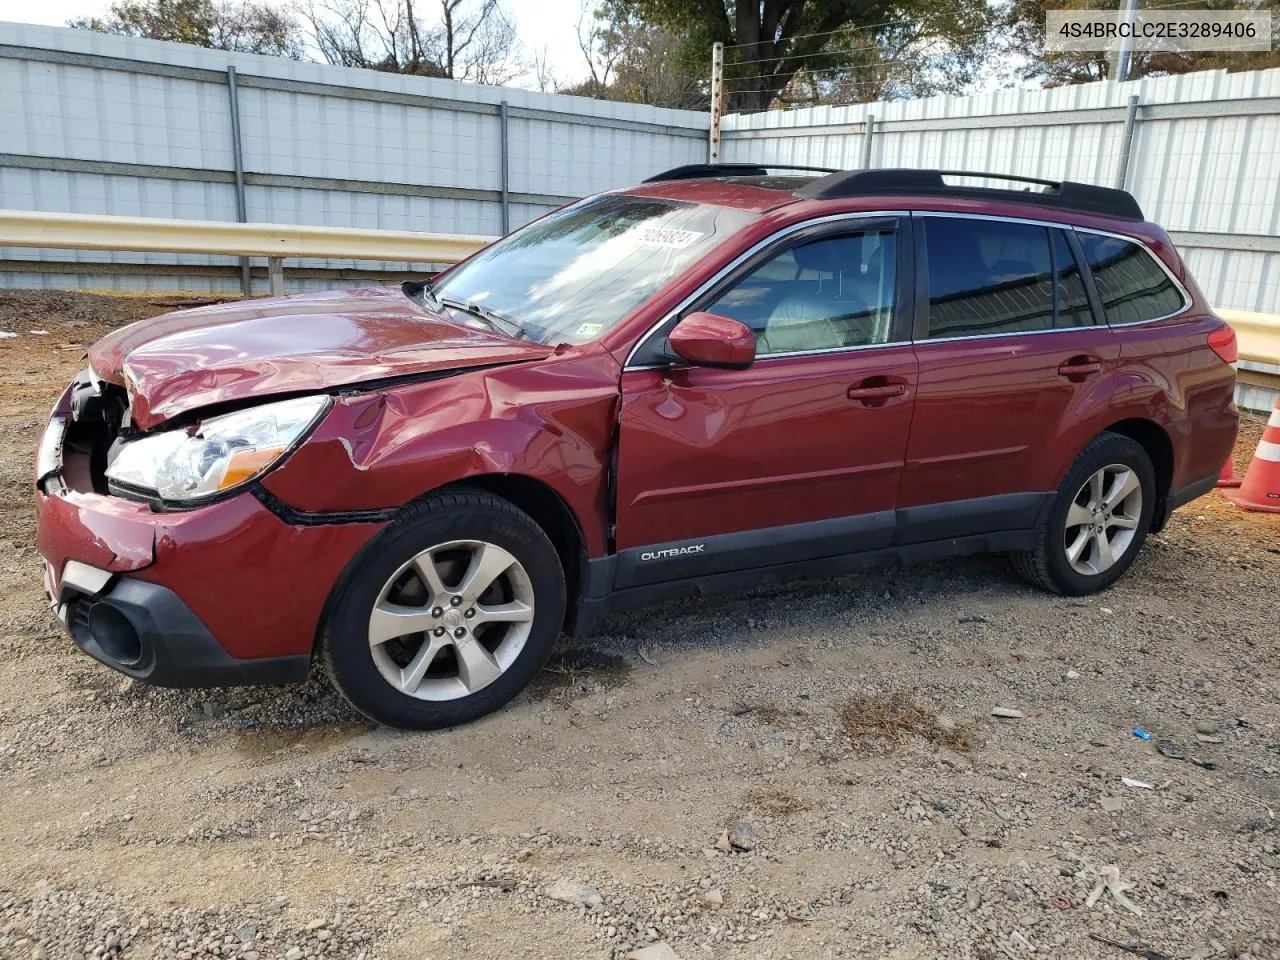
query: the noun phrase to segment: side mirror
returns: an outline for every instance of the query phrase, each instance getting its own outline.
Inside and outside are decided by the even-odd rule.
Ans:
[[[695,312],[687,316],[677,324],[668,337],[668,345],[675,355],[693,365],[735,369],[745,369],[753,363],[756,355],[756,339],[749,327],[737,320],[720,315],[704,312]]]

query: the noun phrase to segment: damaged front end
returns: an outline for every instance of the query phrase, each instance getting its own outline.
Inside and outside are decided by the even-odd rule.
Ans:
[[[167,436],[173,444],[195,442],[213,421],[143,433],[131,429],[127,391],[86,371],[75,379],[55,405],[39,451],[36,473],[37,547],[45,562],[44,585],[52,608],[82,651],[125,675],[159,685],[192,686],[293,682],[306,676],[321,614],[331,586],[357,551],[381,528],[379,523],[357,523],[320,529],[291,527],[241,488],[179,504],[124,488],[112,478],[113,466],[125,459],[122,452]],[[243,479],[251,481],[258,468],[252,463],[243,468]]]
[[[123,387],[102,380],[87,366],[72,382],[55,407],[38,452],[36,484],[44,492],[49,493],[64,488],[85,492],[107,493],[108,488],[106,472],[112,450],[128,426],[128,395]]]

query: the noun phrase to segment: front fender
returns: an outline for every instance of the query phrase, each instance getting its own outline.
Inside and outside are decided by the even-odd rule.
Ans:
[[[583,532],[590,556],[605,553],[608,463],[616,415],[620,370],[614,357],[602,349],[589,349],[535,363],[481,370],[447,379],[339,396],[332,411],[303,446],[262,482],[264,487],[295,510],[319,513],[395,509],[439,487],[482,475],[513,474],[535,478],[553,489],[573,512]]]

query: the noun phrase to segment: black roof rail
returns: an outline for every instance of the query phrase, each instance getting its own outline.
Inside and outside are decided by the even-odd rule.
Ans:
[[[725,163],[721,164],[689,164],[670,169],[645,179],[643,182],[649,183],[689,179],[698,179],[722,177],[758,177],[767,176],[770,170],[790,170],[834,174],[841,172],[833,168],[813,166],[781,164]]]
[[[1128,191],[1067,181],[1056,181],[1015,175],[927,169],[890,168],[837,173],[813,181],[795,191],[795,195],[808,199],[831,199],[868,195],[905,194],[1004,200],[1142,221],[1145,217],[1135,198]],[[946,176],[995,179],[1037,185],[1043,189],[1037,191],[947,184]]]

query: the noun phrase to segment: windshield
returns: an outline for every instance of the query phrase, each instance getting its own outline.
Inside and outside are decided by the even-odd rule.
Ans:
[[[629,195],[606,195],[582,201],[553,214],[496,243],[442,279],[433,292],[438,299],[479,308],[518,327],[523,338],[549,344],[582,343],[596,338],[718,243],[754,219],[755,214],[729,208]]]

